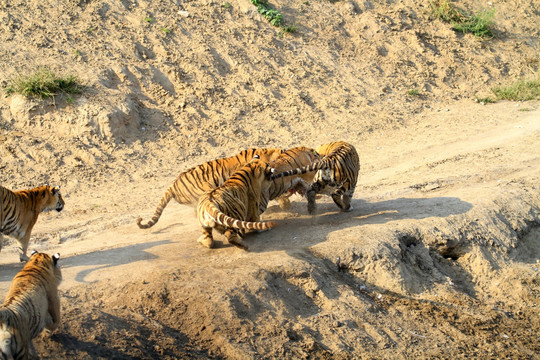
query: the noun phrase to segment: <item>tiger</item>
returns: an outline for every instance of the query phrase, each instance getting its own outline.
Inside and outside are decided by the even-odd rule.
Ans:
[[[32,343],[32,339],[39,335],[45,328],[48,333],[53,331],[60,325],[60,302],[58,287],[62,280],[62,276],[58,261],[60,257],[58,253],[52,256],[46,254],[33,251],[29,260],[14,278],[4,302],[0,307],[0,354],[2,359],[23,359],[36,358],[37,354]]]
[[[323,157],[321,160],[311,165],[279,173],[275,173],[272,177],[273,180],[286,176],[309,173],[313,171],[317,171],[313,180],[306,192],[306,196],[308,200],[308,211],[311,215],[316,211],[316,205],[315,198],[317,194],[331,192],[331,196],[335,204],[344,212],[352,210],[351,201],[356,186],[360,168],[359,156],[353,145],[342,141],[339,141],[321,145],[314,150]]]
[[[223,184],[231,175],[234,171],[251,160],[257,155],[264,161],[272,161],[276,159],[283,153],[283,149],[277,148],[257,149],[253,148],[245,150],[234,156],[225,158],[216,159],[197,166],[180,173],[172,185],[167,189],[155,211],[154,215],[148,223],[142,225],[142,218],[137,218],[137,225],[142,229],[146,229],[151,227],[157,223],[164,209],[173,197],[179,204],[192,205],[196,206],[200,196],[207,191],[211,190]]]
[[[4,187],[0,186],[0,251],[1,251],[3,240],[2,234],[14,237],[18,242],[20,246],[19,252],[20,262],[28,261],[27,251],[32,230],[37,220],[39,213],[44,211],[55,210],[59,212],[63,210],[65,203],[61,195],[59,186],[45,185],[28,190],[12,191]]]
[[[304,196],[315,175],[315,171],[305,173],[295,177],[291,176],[287,177],[282,177],[273,181],[267,192],[263,193],[263,201],[261,204],[261,213],[265,211],[269,200],[277,200],[281,208],[285,210],[290,207],[290,202],[289,197],[296,193]],[[268,164],[273,168],[275,173],[282,172],[310,165],[322,158],[314,149],[301,146],[286,150],[275,160]]]
[[[272,168],[265,161],[254,159],[241,167],[227,180],[220,186],[203,194],[200,198],[197,207],[197,218],[202,227],[203,234],[197,241],[207,248],[214,248],[214,243],[212,232],[213,228],[224,234],[229,243],[248,251],[248,246],[239,238],[248,230],[266,230],[278,225],[274,222],[260,222],[260,211],[261,193],[271,185]]]

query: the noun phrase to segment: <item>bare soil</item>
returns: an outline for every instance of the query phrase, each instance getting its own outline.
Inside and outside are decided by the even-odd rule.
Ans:
[[[33,341],[42,359],[154,359],[205,358],[244,359],[331,359],[486,358],[537,359],[540,352],[539,264],[540,254],[540,101],[482,104],[473,100],[492,96],[491,87],[539,75],[540,7],[535,1],[461,1],[462,9],[495,8],[495,38],[486,40],[455,32],[445,23],[430,15],[428,1],[272,1],[270,5],[282,12],[285,24],[298,27],[294,34],[283,34],[260,16],[249,0],[212,1],[0,0],[0,80],[4,86],[12,76],[46,65],[63,74],[76,74],[85,86],[84,92],[71,98],[60,94],[52,100],[27,99],[14,95],[0,99],[0,184],[11,189],[31,188],[46,183],[60,185],[67,205],[61,213],[41,213],[29,248],[51,253],[60,252],[64,280],[61,285],[62,325],[53,335]],[[153,228],[140,231],[134,220],[151,217],[160,198],[178,173],[200,163],[253,147],[317,146],[335,140],[349,141],[360,153],[361,173],[350,213],[340,213],[329,197],[320,197],[316,216],[307,215],[306,200],[297,195],[289,212],[272,203],[262,217],[279,222],[273,230],[247,236],[248,252],[229,245],[219,235],[217,249],[205,249],[195,241],[201,233],[193,208],[171,202]],[[6,240],[0,258],[0,288],[5,294],[14,275],[21,269],[14,240]]]

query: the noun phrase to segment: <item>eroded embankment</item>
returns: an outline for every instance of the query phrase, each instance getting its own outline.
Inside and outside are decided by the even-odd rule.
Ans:
[[[536,193],[512,184],[489,187],[494,196],[469,206],[462,200],[462,211],[450,216],[415,218],[404,212],[382,222],[367,223],[365,214],[371,204],[357,201],[358,209],[350,214],[325,214],[334,204],[322,202],[319,222],[302,215],[294,219],[295,227],[264,234],[252,242],[252,249],[249,253],[221,250],[210,251],[196,260],[180,258],[176,269],[165,269],[136,281],[104,280],[90,286],[75,286],[65,292],[64,328],[49,342],[39,344],[48,351],[74,351],[91,356],[188,358],[194,356],[236,358],[329,358],[349,358],[367,356],[374,358],[401,358],[407,356],[450,357],[485,356],[531,358],[540,350],[536,334],[540,327],[538,303],[538,260],[540,256],[540,202]],[[344,227],[345,221],[335,221],[340,216],[364,218],[364,223]],[[325,241],[317,240],[317,227]],[[69,334],[73,331],[80,335],[72,339]],[[301,238],[308,228],[313,232]]]

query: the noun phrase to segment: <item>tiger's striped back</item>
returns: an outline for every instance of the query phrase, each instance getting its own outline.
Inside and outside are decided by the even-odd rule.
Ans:
[[[137,225],[142,229],[150,228],[158,221],[164,209],[173,197],[180,204],[196,205],[198,200],[202,194],[223,184],[231,175],[237,169],[251,160],[257,155],[262,160],[268,162],[277,159],[283,150],[278,148],[260,149],[254,149],[252,148],[241,152],[235,156],[213,160],[189,169],[181,173],[170,187],[166,191],[157,207],[153,216],[147,224],[142,224],[142,218],[137,218]]]
[[[39,213],[44,211],[53,210],[60,212],[64,207],[65,203],[60,193],[60,187],[45,185],[32,189],[26,190],[12,191],[4,187],[0,186],[0,249],[1,251],[3,240],[2,234],[14,237],[18,242],[20,246],[20,260],[23,261],[29,260],[26,254],[32,230],[37,220]]]
[[[360,168],[359,158],[356,149],[352,145],[342,141],[338,141],[319,146],[316,150],[319,154],[323,156],[322,160],[316,162],[310,165],[272,175],[272,179],[278,179],[282,177],[304,174],[311,172],[316,171],[313,182],[306,193],[308,198],[308,210],[311,214],[315,209],[315,194],[323,191],[328,186],[333,188],[332,198],[337,205],[344,211],[348,211],[351,209],[350,202],[355,189]]]
[[[43,329],[54,330],[58,327],[60,320],[60,302],[58,292],[58,286],[62,279],[61,271],[57,265],[59,255],[50,256],[42,253],[34,253],[24,268],[14,277],[9,291],[0,310],[0,356],[7,359],[27,359],[36,355],[31,353],[32,345],[32,339],[39,335]]]

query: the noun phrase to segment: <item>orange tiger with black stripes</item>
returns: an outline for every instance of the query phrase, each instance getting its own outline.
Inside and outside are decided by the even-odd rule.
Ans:
[[[173,197],[179,204],[196,205],[199,198],[202,194],[223,184],[231,175],[237,169],[251,160],[257,155],[262,161],[272,161],[278,158],[284,151],[278,148],[269,148],[267,149],[251,149],[245,150],[234,156],[210,161],[187,170],[179,174],[177,178],[165,193],[155,211],[154,215],[148,223],[142,225],[142,218],[137,218],[138,228],[145,229],[152,227],[159,219],[164,209]]]
[[[50,210],[55,210],[59,212],[64,208],[65,203],[60,193],[60,187],[45,185],[33,189],[27,190],[12,191],[4,187],[0,186],[0,251],[2,247],[3,239],[2,234],[14,237],[18,242],[20,246],[20,250],[19,254],[21,262],[28,260],[27,251],[31,232],[37,220],[39,213]]]
[[[276,226],[275,222],[260,222],[261,194],[272,184],[271,177],[273,170],[266,162],[256,158],[240,168],[220,186],[207,192],[200,197],[197,207],[197,216],[202,228],[203,234],[197,241],[209,248],[215,247],[212,233],[213,229],[223,233],[229,243],[247,250],[248,248],[240,238],[246,231],[255,230],[265,230]]]
[[[342,141],[338,141],[319,146],[316,150],[323,158],[311,165],[283,172],[276,172],[271,178],[275,180],[284,177],[317,171],[312,182],[306,192],[306,196],[308,200],[308,212],[311,214],[315,212],[316,207],[315,198],[318,193],[329,193],[336,205],[343,211],[352,211],[351,200],[356,186],[360,168],[359,157],[357,152],[353,145]]]
[[[3,304],[0,308],[0,354],[2,359],[25,359],[36,358],[37,354],[32,343],[32,339],[39,335],[45,329],[50,332],[54,331],[60,324],[60,300],[58,292],[58,286],[63,278],[58,264],[59,254],[53,256],[43,253],[33,252],[30,259],[15,277]]]

